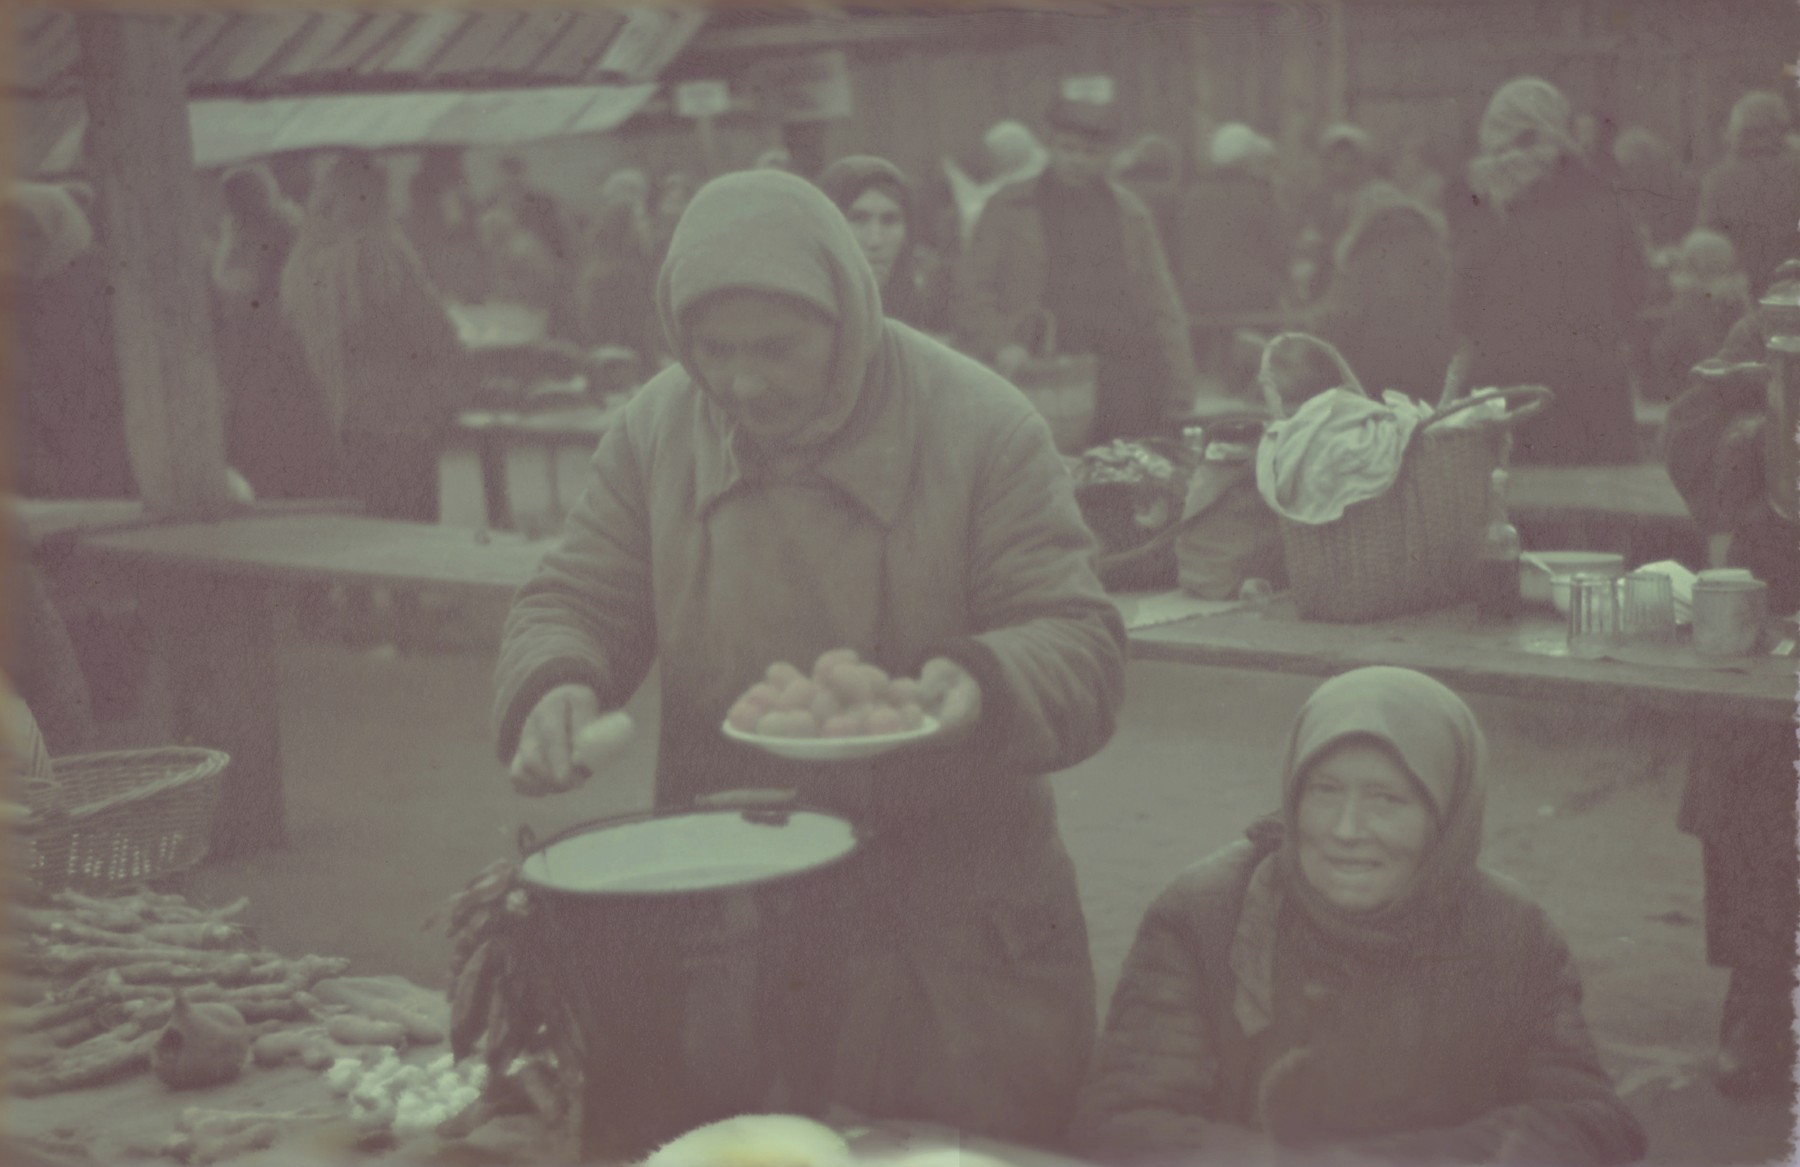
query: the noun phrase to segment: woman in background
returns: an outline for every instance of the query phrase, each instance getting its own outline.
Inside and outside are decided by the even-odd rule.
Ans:
[[[1468,184],[1478,207],[1455,218],[1453,313],[1466,350],[1465,383],[1475,386],[1543,385],[1558,395],[1550,407],[1522,423],[1515,433],[1514,457],[1518,462],[1591,464],[1627,462],[1637,457],[1636,427],[1631,390],[1622,349],[1647,293],[1647,265],[1638,234],[1609,186],[1589,165],[1573,135],[1569,103],[1558,89],[1537,77],[1510,81],[1493,96],[1479,127],[1480,155],[1469,165]]]
[[[1800,153],[1786,139],[1792,120],[1786,101],[1776,92],[1753,92],[1740,99],[1733,108],[1726,133],[1728,154],[1704,176],[1697,226],[1718,231],[1731,241],[1755,295],[1761,295],[1777,265],[1791,256],[1800,214]]]
[[[844,212],[858,243],[875,272],[886,316],[933,334],[948,330],[946,294],[942,281],[930,277],[937,266],[928,256],[924,265],[919,264],[922,250],[917,239],[916,202],[912,185],[898,168],[880,157],[850,156],[831,164],[819,178],[819,187]]]

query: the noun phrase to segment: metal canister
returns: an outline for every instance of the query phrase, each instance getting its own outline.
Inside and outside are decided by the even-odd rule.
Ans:
[[[1767,612],[1766,584],[1759,580],[1717,576],[1708,572],[1694,584],[1692,596],[1692,620],[1695,649],[1703,654],[1717,656],[1746,656],[1756,651]]]

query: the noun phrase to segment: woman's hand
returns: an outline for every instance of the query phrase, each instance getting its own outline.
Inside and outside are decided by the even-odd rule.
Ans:
[[[938,719],[942,737],[960,737],[972,730],[981,716],[982,696],[979,684],[971,674],[949,658],[939,657],[928,661],[921,672],[919,700],[922,707]]]
[[[598,697],[587,685],[571,684],[556,687],[545,694],[527,717],[509,774],[516,792],[534,797],[571,790],[615,758],[630,742],[633,730],[629,716],[618,710],[601,717]]]

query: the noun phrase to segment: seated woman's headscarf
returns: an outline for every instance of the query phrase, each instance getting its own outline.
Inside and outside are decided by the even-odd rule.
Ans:
[[[1237,984],[1234,1011],[1246,1034],[1253,1035],[1272,1024],[1276,925],[1283,902],[1292,903],[1327,944],[1349,952],[1379,958],[1416,952],[1424,940],[1452,919],[1476,875],[1485,806],[1485,739],[1468,705],[1441,683],[1412,670],[1381,667],[1356,670],[1326,681],[1304,704],[1289,734],[1282,771],[1281,843],[1254,871],[1229,959]],[[1370,912],[1351,914],[1334,907],[1309,884],[1301,870],[1298,853],[1300,796],[1308,769],[1334,747],[1347,742],[1371,742],[1389,750],[1417,782],[1435,816],[1436,833],[1411,883],[1395,900]]]
[[[900,208],[905,227],[906,236],[882,289],[883,306],[888,317],[916,325],[922,313],[913,260],[917,234],[916,201],[912,185],[898,167],[884,159],[872,156],[855,155],[836,160],[819,176],[819,188],[847,215],[851,207],[867,190],[876,189],[894,200]]]
[[[1520,77],[1506,83],[1492,97],[1479,126],[1480,155],[1469,164],[1469,183],[1474,192],[1496,209],[1505,209],[1533,184],[1552,172],[1563,158],[1582,156],[1571,127],[1571,107],[1562,93],[1548,82],[1536,77]]]
[[[836,346],[830,375],[831,399],[823,413],[788,445],[797,449],[819,446],[844,428],[863,393],[871,365],[886,332],[880,293],[874,274],[843,215],[818,188],[800,177],[771,169],[731,173],[709,182],[694,195],[674,230],[656,288],[657,308],[668,343],[696,385],[711,394],[694,361],[687,331],[688,311],[710,295],[727,291],[762,292],[804,302],[836,323]]]

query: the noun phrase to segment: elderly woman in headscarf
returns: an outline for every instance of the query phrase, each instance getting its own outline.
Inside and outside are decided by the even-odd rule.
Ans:
[[[948,329],[946,294],[934,258],[917,238],[916,200],[913,187],[901,170],[883,158],[857,155],[837,160],[822,173],[817,184],[844,214],[878,281],[886,315],[923,331],[937,333]]]
[[[1294,324],[1334,343],[1371,393],[1394,389],[1420,400],[1435,402],[1441,393],[1446,371],[1457,344],[1449,309],[1450,265],[1445,224],[1438,213],[1409,197],[1391,183],[1380,181],[1364,186],[1354,203],[1351,221],[1335,247],[1331,279],[1324,296]]]
[[[1777,266],[1793,254],[1796,224],[1800,222],[1800,154],[1786,140],[1792,119],[1786,100],[1774,92],[1752,92],[1734,105],[1726,132],[1728,154],[1706,174],[1701,187],[1698,226],[1718,231],[1730,240],[1751,283],[1753,294],[1761,295]]]
[[[1281,773],[1281,811],[1179,878],[1150,907],[1127,961],[1073,1126],[1073,1143],[1088,1160],[1107,1164],[1374,1163],[1582,1165],[1623,1164],[1642,1157],[1645,1137],[1602,1069],[1583,1018],[1578,970],[1559,931],[1517,885],[1478,866],[1485,795],[1483,734],[1465,702],[1438,682],[1410,670],[1370,667],[1328,680],[1306,701],[1290,731]]]
[[[655,804],[666,809],[744,787],[786,791],[854,820],[866,840],[854,865],[801,891],[792,911],[768,922],[767,1012],[758,1015],[768,1076],[743,1102],[816,1117],[835,1106],[868,1116],[936,1121],[988,1136],[1044,1142],[1060,1131],[1082,1074],[1095,1023],[1094,983],[1072,864],[1059,835],[1046,775],[1088,758],[1108,741],[1122,696],[1124,630],[1094,573],[1095,550],[1047,423],[1016,389],[965,357],[883,317],[877,279],[843,214],[811,183],[776,171],[745,171],[717,178],[698,192],[678,224],[656,288],[658,314],[681,359],[644,386],[598,445],[588,487],[508,617],[496,678],[500,756],[526,791],[565,790],[588,774],[570,763],[574,738],[605,711],[621,708],[657,660],[663,700]],[[788,762],[721,736],[720,726],[735,701],[777,662],[806,662],[843,648],[897,675],[915,676],[942,735],[912,750],[838,764]]]
[[[1479,128],[1480,154],[1469,165],[1468,184],[1481,209],[1455,218],[1453,312],[1465,351],[1458,365],[1465,386],[1543,385],[1557,394],[1551,406],[1523,423],[1515,433],[1514,457],[1518,462],[1595,464],[1632,461],[1637,455],[1636,423],[1622,347],[1646,296],[1647,264],[1636,230],[1603,179],[1592,170],[1570,132],[1570,105],[1557,88],[1534,76],[1510,81],[1492,97]]]

